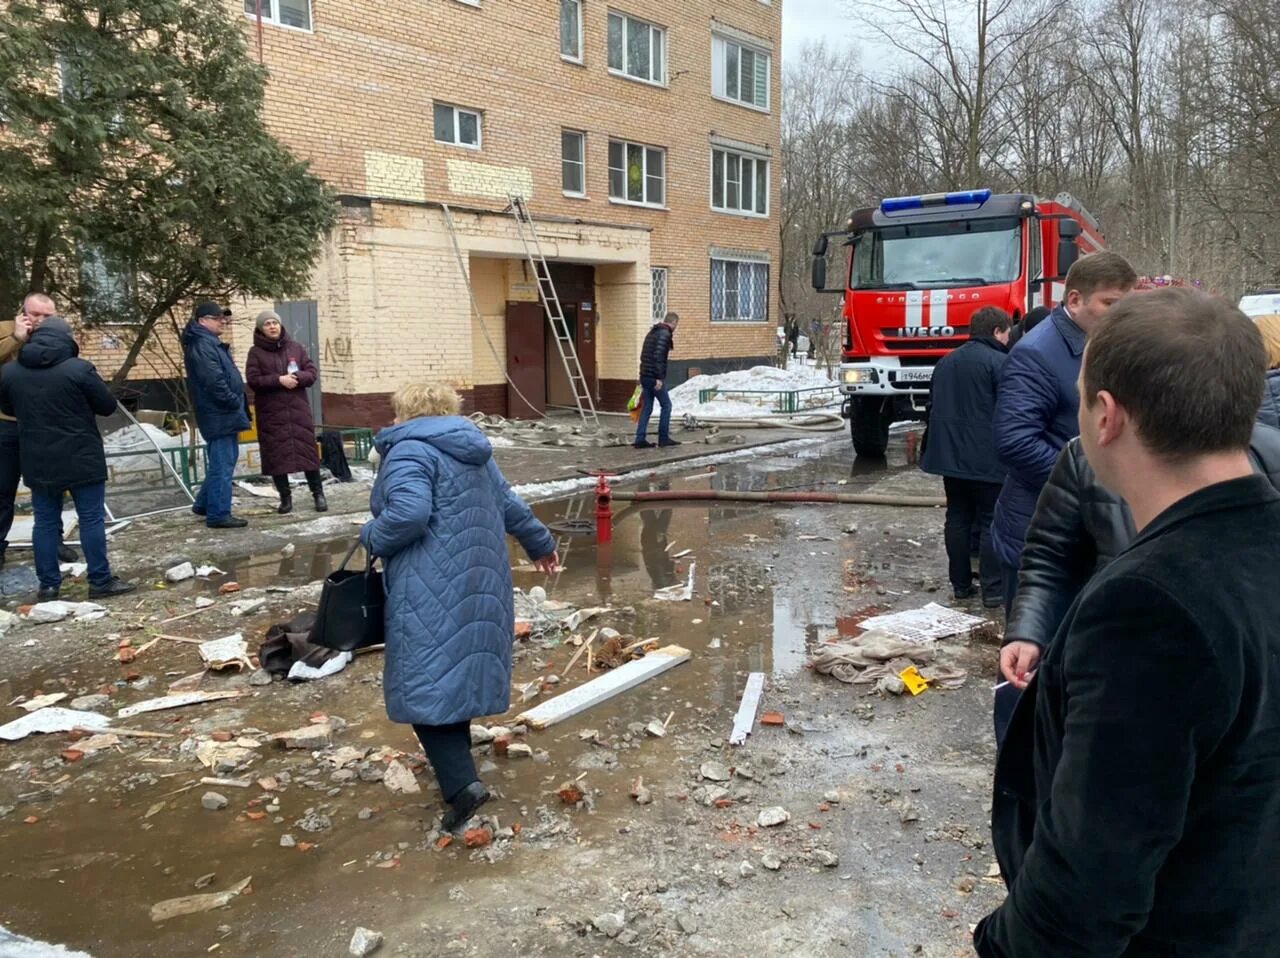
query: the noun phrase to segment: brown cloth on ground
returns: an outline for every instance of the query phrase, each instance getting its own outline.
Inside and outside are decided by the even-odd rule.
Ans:
[[[268,629],[258,652],[260,667],[273,675],[287,676],[294,663],[300,661],[313,668],[318,668],[341,652],[310,643],[309,638],[316,621],[316,612],[302,612],[289,622],[273,624]]]
[[[933,664],[936,649],[932,646],[906,640],[885,632],[869,631],[851,641],[819,646],[812,655],[809,663],[815,672],[832,676],[842,682],[853,684],[869,684],[888,677],[896,677],[905,669],[913,665],[920,667],[921,676],[943,688],[957,688],[963,685],[967,675],[962,669]]]

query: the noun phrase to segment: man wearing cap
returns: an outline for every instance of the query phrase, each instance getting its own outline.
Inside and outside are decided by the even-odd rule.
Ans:
[[[241,528],[248,524],[246,520],[232,515],[232,479],[238,456],[238,434],[248,428],[250,423],[243,380],[226,343],[220,341],[231,312],[212,302],[200,303],[182,335],[187,386],[199,430],[206,446],[207,470],[192,509],[195,514],[204,517],[209,528]]]
[[[88,572],[90,598],[114,597],[133,591],[135,586],[113,576],[108,560],[105,521],[106,458],[95,416],[108,416],[117,408],[116,400],[91,363],[78,358],[79,348],[65,319],[50,315],[30,334],[14,362],[0,370],[0,412],[17,418],[20,466],[23,479],[31,491],[35,518],[33,541],[40,602],[59,598],[61,581],[59,560],[64,492],[69,489],[74,500]]]
[[[12,525],[17,491],[21,474],[18,424],[13,418],[0,413],[0,569],[4,566],[8,542],[7,537]],[[0,368],[17,359],[19,351],[45,319],[55,315],[56,307],[52,299],[44,293],[32,292],[24,299],[22,309],[13,321],[0,323]],[[75,562],[80,557],[74,548],[61,543],[58,550],[60,561]]]

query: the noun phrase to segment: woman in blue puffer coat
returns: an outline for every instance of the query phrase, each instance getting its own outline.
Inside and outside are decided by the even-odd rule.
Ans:
[[[554,538],[510,487],[493,460],[491,444],[472,422],[458,415],[461,403],[457,393],[444,386],[416,384],[403,387],[392,398],[396,424],[380,432],[374,442],[382,460],[370,501],[374,518],[362,528],[361,540],[367,551],[382,559],[387,596],[384,695],[390,720],[412,725],[433,768],[447,806],[442,825],[451,832],[461,828],[490,796],[478,777],[470,749],[470,720],[507,711],[510,703],[514,617],[511,570],[505,535],[513,534],[540,570],[551,574],[559,567]]]

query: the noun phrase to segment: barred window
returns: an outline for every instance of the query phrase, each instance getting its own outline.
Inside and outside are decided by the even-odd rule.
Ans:
[[[711,322],[766,322],[768,315],[769,263],[733,260],[713,259],[711,263]]]
[[[668,311],[668,267],[653,267],[651,271],[651,317],[654,323],[663,321]]]

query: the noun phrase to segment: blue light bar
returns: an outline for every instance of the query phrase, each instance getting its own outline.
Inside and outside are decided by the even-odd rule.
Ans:
[[[881,212],[887,215],[935,206],[953,205],[958,206],[980,206],[990,198],[993,192],[989,189],[976,190],[898,197],[883,199],[880,205]]]
[[[993,195],[990,188],[986,189],[954,192],[945,194],[945,205],[980,205],[986,202]]]

